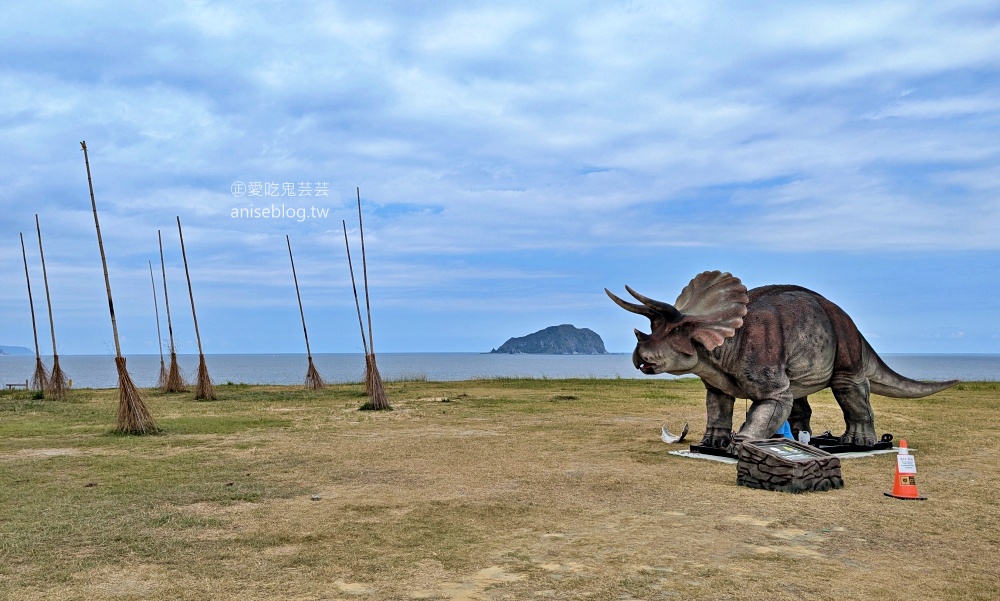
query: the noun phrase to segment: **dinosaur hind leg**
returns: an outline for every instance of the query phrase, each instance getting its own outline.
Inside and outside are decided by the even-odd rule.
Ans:
[[[812,411],[807,397],[803,397],[794,399],[792,409],[788,421],[793,435],[797,438],[800,431],[812,432],[810,422]]]
[[[835,376],[830,385],[834,395],[843,412],[846,426],[845,432],[840,439],[841,443],[870,447],[876,443],[877,439],[874,427],[874,417],[869,398],[870,390],[868,380],[862,376],[855,376]]]

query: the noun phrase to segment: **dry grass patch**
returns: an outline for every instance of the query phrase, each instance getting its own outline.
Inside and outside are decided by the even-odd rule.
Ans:
[[[923,503],[888,500],[895,459],[888,455],[844,461],[845,489],[798,496],[736,487],[734,466],[671,456],[659,437],[659,425],[691,423],[693,437],[699,437],[704,425],[703,389],[697,381],[504,379],[444,383],[412,381],[385,383],[393,412],[358,412],[366,394],[361,384],[333,385],[319,392],[279,387],[220,386],[218,403],[194,403],[190,395],[150,394],[150,405],[165,433],[149,437],[110,436],[115,406],[114,391],[75,392],[66,403],[0,397],[0,598],[25,599],[692,599],[911,598],[992,599],[1000,570],[991,558],[1000,550],[1000,513],[994,508],[999,454],[988,435],[997,430],[997,384],[966,384],[925,400],[874,399],[877,428],[907,438],[917,458]],[[814,425],[839,431],[843,420],[831,395],[819,394],[814,399]]]

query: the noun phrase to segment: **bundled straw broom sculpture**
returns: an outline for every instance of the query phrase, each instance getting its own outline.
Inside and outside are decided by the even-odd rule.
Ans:
[[[324,383],[319,373],[314,364],[310,348],[303,308],[292,251],[290,244],[290,238],[286,234],[286,241],[288,248],[295,287],[299,306],[306,346],[308,363],[308,367],[305,382],[305,388],[313,390],[324,388]]]
[[[169,376],[165,364],[162,346],[162,339],[158,311],[158,305],[155,288],[155,281],[151,261],[148,261],[149,265],[151,280],[151,284],[154,303],[154,311],[155,315],[158,339],[158,346],[160,357],[160,367],[157,385],[161,389],[166,387],[167,381]]]
[[[369,402],[362,406],[360,410],[392,410],[387,398],[382,380],[376,364],[372,331],[372,323],[366,263],[366,258],[361,210],[360,188],[357,188],[359,219],[359,230],[361,241],[364,282],[368,323],[368,331],[367,344],[365,340],[364,325],[361,318],[360,307],[350,254],[350,248],[347,236],[346,221],[342,221],[344,230],[345,242],[358,315],[366,361],[365,378],[366,391],[369,397]]]
[[[43,279],[45,286],[52,342],[53,356],[53,365],[48,381],[48,388],[45,392],[58,400],[64,400],[68,390],[67,378],[60,365],[57,349],[52,307],[46,269],[39,219],[37,213],[35,216],[40,255],[43,271]]]
[[[188,286],[195,331],[199,354],[199,364],[195,396],[195,400],[216,400],[216,396],[209,375],[204,355],[202,349],[190,277],[188,269],[188,265],[179,215],[177,217],[177,222],[186,277]]]
[[[162,236],[159,229],[158,234],[164,297],[168,323],[170,365],[166,382],[163,386],[164,391],[173,393],[186,391],[184,382],[179,367],[176,355],[167,287],[167,283],[163,253]]]
[[[31,388],[40,392],[44,395],[47,388],[49,375],[42,361],[40,354],[33,300],[30,284],[30,279],[23,237],[23,232],[20,236],[29,301],[36,354],[36,364],[31,383]]]
[[[83,140],[81,146],[84,154],[87,171],[89,187],[105,281],[116,352],[115,362],[118,373],[119,395],[119,405],[117,417],[117,431],[126,434],[156,434],[159,430],[149,410],[145,401],[129,375],[126,366],[126,358],[122,357],[117,327],[106,260],[98,217],[86,144]]]

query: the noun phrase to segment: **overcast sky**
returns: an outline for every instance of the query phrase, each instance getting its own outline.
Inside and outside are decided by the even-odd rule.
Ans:
[[[51,354],[34,216],[41,221],[60,354],[108,354],[114,346],[80,140],[87,142],[122,343],[126,355],[158,352],[148,260],[154,264],[164,339],[167,335],[157,241],[161,229],[177,351],[197,352],[176,224],[181,218],[205,353],[305,352],[284,235],[291,236],[313,352],[361,352],[341,222],[348,223],[357,276],[361,276],[356,187],[361,187],[376,351],[487,351],[508,339],[565,322],[597,331],[611,352],[631,351],[634,327],[648,329],[648,322],[613,305],[602,288],[624,294],[624,284],[669,303],[699,271],[729,270],[749,287],[785,282],[812,288],[846,309],[878,352],[1000,352],[1000,10],[975,2],[537,2],[63,2],[0,4],[0,344],[33,346],[19,235],[24,231],[43,353]],[[245,216],[271,206],[293,217]]]

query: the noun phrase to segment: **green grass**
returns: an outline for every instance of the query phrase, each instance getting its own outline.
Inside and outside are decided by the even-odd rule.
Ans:
[[[22,391],[0,393],[0,598],[21,599],[598,599],[800,599],[836,594],[841,599],[992,598],[1000,570],[992,559],[1000,549],[1000,514],[994,509],[1000,454],[991,437],[998,427],[998,383],[966,383],[924,400],[874,398],[877,430],[907,438],[916,455],[923,503],[887,500],[894,462],[888,455],[844,462],[845,489],[799,496],[737,488],[733,466],[672,457],[658,437],[661,422],[677,428],[687,420],[696,441],[704,424],[704,389],[698,381],[499,378],[454,383],[408,379],[385,383],[393,412],[358,412],[365,397],[362,383],[337,384],[320,391],[270,386],[220,385],[218,403],[195,403],[191,394],[148,393],[147,400],[163,432],[153,436],[113,435],[116,390],[75,390],[66,402],[36,401]],[[816,427],[842,429],[840,411],[827,391],[812,397]]]
[[[279,419],[261,416],[200,416],[184,416],[159,420],[158,424],[161,428],[163,434],[213,434],[218,435],[235,433],[255,429],[264,429],[289,427],[292,422],[286,419]]]

